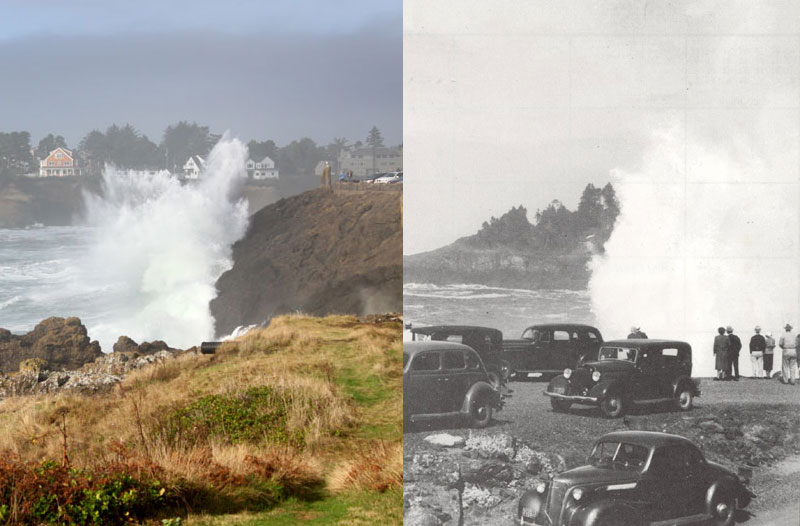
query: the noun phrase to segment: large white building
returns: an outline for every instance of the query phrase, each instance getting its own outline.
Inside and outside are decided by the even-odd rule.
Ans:
[[[197,155],[192,155],[183,166],[184,176],[185,179],[198,179],[201,173],[205,168],[206,164],[205,160],[201,157]]]
[[[275,168],[275,164],[273,160],[267,156],[265,158],[258,162],[248,159],[246,163],[246,168],[248,177],[258,180],[269,179],[279,179],[279,171]]]
[[[354,148],[343,149],[338,158],[339,170],[345,172],[352,171],[354,176],[364,176],[376,173],[398,171],[402,171],[403,167],[403,161],[402,148],[376,147],[378,148],[366,147]]]

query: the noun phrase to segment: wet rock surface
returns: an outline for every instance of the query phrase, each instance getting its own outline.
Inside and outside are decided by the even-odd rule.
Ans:
[[[31,359],[39,359],[44,361],[42,368],[53,370],[79,369],[84,363],[90,363],[102,355],[99,343],[89,339],[86,328],[77,317],[64,318],[51,317],[37,324],[34,329],[25,335],[17,336],[6,330],[0,330],[0,371],[7,373],[18,371],[22,362]]]

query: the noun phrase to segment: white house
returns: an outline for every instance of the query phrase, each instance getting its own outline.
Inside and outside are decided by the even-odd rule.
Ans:
[[[183,166],[184,176],[185,179],[198,179],[200,174],[205,168],[206,164],[205,160],[201,157],[197,155],[192,155]]]
[[[274,161],[268,157],[266,157],[258,162],[248,159],[246,163],[246,168],[248,177],[258,180],[269,179],[279,179],[279,171],[275,167]]]

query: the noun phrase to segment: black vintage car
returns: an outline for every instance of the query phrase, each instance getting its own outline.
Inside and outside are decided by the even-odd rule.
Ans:
[[[492,385],[482,362],[475,350],[465,345],[449,342],[429,341],[427,342],[406,342],[403,347],[403,409],[405,422],[418,422],[437,418],[459,416],[469,418],[472,426],[480,428],[485,427],[491,422],[493,411],[499,411],[502,407],[502,398],[498,390]]]
[[[478,326],[452,325],[439,325],[435,326],[419,327],[412,328],[412,341],[449,341],[470,346],[478,353],[482,360],[492,382],[495,386],[503,384],[508,380],[510,370],[508,362],[502,358],[502,349],[503,337],[502,332],[496,329]]]
[[[557,474],[549,484],[542,482],[522,495],[518,508],[518,524],[548,526],[665,526],[689,524],[713,524],[717,526],[729,526],[734,523],[736,509],[747,507],[753,495],[747,488],[748,480],[717,464],[705,460],[700,450],[687,438],[663,433],[632,431],[621,431],[605,435],[595,443],[586,465]]]
[[[700,396],[699,381],[691,379],[692,361],[692,350],[688,343],[674,340],[630,339],[604,342],[595,354],[586,356],[577,369],[566,368],[562,374],[551,380],[544,394],[550,397],[553,411],[566,412],[572,404],[598,405],[606,417],[613,418],[621,416],[634,402],[652,402],[673,401],[681,411],[691,410],[694,397]]]
[[[574,368],[582,357],[597,350],[603,340],[600,332],[597,328],[582,324],[556,323],[532,325],[524,330],[519,340],[503,340],[503,357],[510,365],[513,376],[519,379],[549,377],[560,373],[567,367]]]

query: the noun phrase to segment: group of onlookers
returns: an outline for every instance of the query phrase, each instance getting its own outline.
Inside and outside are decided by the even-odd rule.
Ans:
[[[738,381],[740,376],[738,367],[739,353],[742,347],[741,339],[734,333],[732,326],[726,328],[718,327],[718,334],[714,340],[713,350],[715,357],[715,368],[718,374],[713,380],[731,380]],[[749,345],[753,378],[770,378],[772,374],[774,350],[777,343],[769,331],[762,335],[760,326],[755,326],[755,334],[751,337]],[[787,323],[784,328],[785,332],[779,339],[777,344],[782,350],[782,361],[781,382],[793,385],[798,378],[797,349],[800,345],[799,336],[793,331],[793,327]]]

